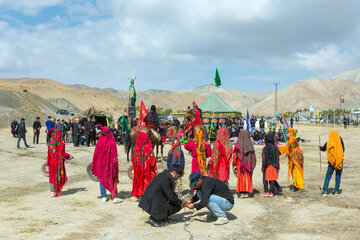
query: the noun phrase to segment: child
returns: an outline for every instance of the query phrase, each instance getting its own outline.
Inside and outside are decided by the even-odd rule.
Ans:
[[[274,144],[275,142],[275,136],[271,133],[270,133],[266,135],[265,140],[265,144],[267,145],[263,148],[262,155],[262,167],[264,187],[264,193],[261,194],[261,196],[266,197],[274,197],[274,196],[276,192],[276,184],[278,187],[277,181],[278,177],[279,165],[279,151],[278,147]],[[270,192],[268,186],[268,185],[270,185]]]
[[[172,142],[171,144],[172,146],[170,150],[169,151],[167,159],[167,167],[169,170],[171,166],[176,165],[181,166],[183,170],[185,166],[185,160],[183,152],[181,148],[181,144],[177,138],[175,138]],[[182,182],[181,177],[176,181],[175,192],[179,193],[182,189]]]
[[[332,130],[329,135],[329,139],[327,143],[326,143],[322,146],[318,145],[321,151],[325,151],[327,152],[328,164],[327,174],[326,175],[322,193],[322,196],[327,196],[328,194],[328,190],[329,182],[331,178],[334,171],[335,169],[336,173],[334,195],[337,196],[339,195],[339,190],[340,186],[343,163],[343,161],[344,153],[345,149],[343,141],[339,134],[337,130]]]

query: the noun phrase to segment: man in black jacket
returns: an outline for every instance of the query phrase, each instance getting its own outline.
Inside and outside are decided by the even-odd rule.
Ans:
[[[25,119],[23,118],[22,117],[21,122],[18,127],[18,135],[17,148],[20,148],[20,142],[22,138],[24,142],[24,143],[26,147],[30,147],[31,146],[27,144],[26,139],[26,132],[27,132],[25,124]]]
[[[224,211],[229,211],[233,208],[234,204],[234,198],[229,189],[227,185],[218,179],[201,175],[199,172],[194,172],[189,176],[190,184],[190,188],[195,187],[197,190],[197,192],[192,199],[187,201],[187,205],[186,206],[190,209],[195,209],[199,210],[206,206],[210,211],[210,215],[208,215],[208,220],[217,218],[215,225],[220,225],[228,223],[229,221]],[[201,202],[195,204],[199,200]]]
[[[72,132],[73,130],[74,139],[73,141],[74,147],[79,147],[80,136],[81,132],[81,125],[79,121],[79,119],[75,119],[74,126],[73,124],[73,128]]]
[[[91,124],[91,120],[89,117],[85,123],[84,121],[84,134],[86,141],[86,146],[89,147],[90,147],[90,135],[92,131],[91,131],[92,129]]]
[[[34,134],[33,139],[33,144],[38,144],[39,142],[40,129],[41,129],[40,117],[37,117],[33,124],[33,130]]]
[[[154,177],[147,187],[140,201],[139,206],[141,208],[150,214],[149,220],[150,224],[156,227],[160,227],[165,225],[166,221],[169,216],[178,212],[186,205],[187,201],[179,199],[174,191],[175,187],[175,180],[182,176],[184,172],[182,167],[178,165],[172,165],[168,170],[164,170],[163,172]]]

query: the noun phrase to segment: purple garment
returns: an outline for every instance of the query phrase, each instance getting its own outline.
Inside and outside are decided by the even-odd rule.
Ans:
[[[61,124],[59,123],[55,123],[54,129],[59,130],[61,133]]]

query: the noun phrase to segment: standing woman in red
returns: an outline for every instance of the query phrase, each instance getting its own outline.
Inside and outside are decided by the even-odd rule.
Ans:
[[[118,160],[117,147],[112,133],[108,127],[101,127],[101,135],[96,145],[95,149],[92,163],[91,167],[91,171],[96,175],[99,180],[100,184],[100,191],[103,203],[108,200],[106,190],[107,190],[111,193],[114,204],[122,202],[120,201],[122,200],[118,197],[117,186],[119,182],[118,177],[118,170],[119,172],[118,164]]]
[[[51,193],[51,197],[56,197],[62,194],[62,189],[67,180],[66,172],[65,167],[65,159],[70,159],[73,157],[65,152],[65,145],[61,136],[61,132],[57,130],[53,130],[52,136],[50,141],[48,145],[48,156],[47,165],[49,169],[49,180]]]
[[[133,187],[131,196],[135,197],[139,197],[143,195],[145,190],[147,186],[156,175],[157,173],[157,168],[156,161],[155,157],[153,153],[153,148],[151,144],[150,140],[147,134],[141,131],[137,136],[136,141],[133,152],[131,161],[132,161],[134,171],[133,182]]]
[[[230,176],[230,167],[231,159],[233,152],[232,144],[229,139],[229,131],[225,128],[220,128],[217,132],[217,137],[213,147],[211,158],[209,165],[209,173],[211,177],[217,178],[227,184]]]
[[[254,148],[251,140],[249,131],[245,130],[241,130],[239,134],[237,142],[234,149],[235,153],[234,155],[233,165],[234,171],[237,176],[237,193],[242,195],[246,197],[253,193],[252,176],[253,171],[256,165],[256,158]]]

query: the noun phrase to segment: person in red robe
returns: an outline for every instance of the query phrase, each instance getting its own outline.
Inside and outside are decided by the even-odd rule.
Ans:
[[[145,190],[147,186],[156,175],[157,173],[157,169],[156,160],[153,152],[153,148],[151,144],[150,140],[147,134],[141,131],[137,136],[135,145],[133,150],[132,159],[131,159],[134,171],[133,182],[133,187],[132,191],[131,196],[135,197],[139,197],[143,195]]]
[[[111,193],[113,199],[113,203],[118,203],[122,200],[116,196],[118,195],[117,188],[117,184],[119,183],[118,176],[119,169],[118,164],[118,160],[117,147],[113,135],[111,131],[108,127],[101,127],[101,135],[96,145],[94,153],[91,167],[91,171],[96,175],[99,180],[100,184],[100,189],[101,195],[103,202],[107,202],[107,198],[106,189]]]
[[[50,141],[48,145],[48,152],[47,165],[49,169],[49,180],[51,192],[51,197],[57,197],[59,194],[62,195],[62,189],[64,185],[67,181],[65,166],[65,159],[70,159],[73,157],[65,152],[65,145],[62,138],[60,131],[51,129],[53,132]]]
[[[196,172],[200,172],[203,176],[207,176],[206,167],[206,159],[211,156],[211,149],[209,145],[205,143],[205,138],[204,133],[200,130],[199,129],[195,136],[195,139],[193,140],[188,141],[184,146],[184,147],[191,155],[193,157],[192,162],[192,168],[191,173]]]
[[[217,137],[213,147],[211,158],[209,165],[209,175],[212,177],[217,178],[227,184],[230,176],[230,167],[231,159],[233,152],[232,144],[229,139],[229,131],[225,128],[220,128],[217,132]]]
[[[193,106],[195,110],[195,117],[192,118],[191,121],[189,121],[184,130],[184,135],[188,133],[187,132],[191,131],[192,128],[197,125],[202,125],[201,118],[198,107],[197,106],[195,102],[193,102]],[[189,115],[189,112],[188,113]]]
[[[249,131],[245,130],[241,130],[239,134],[237,142],[234,149],[235,154],[233,154],[233,166],[234,172],[237,177],[237,192],[239,197],[242,196],[247,197],[253,193],[252,176],[253,171],[256,165],[256,158],[254,148],[251,139]]]

